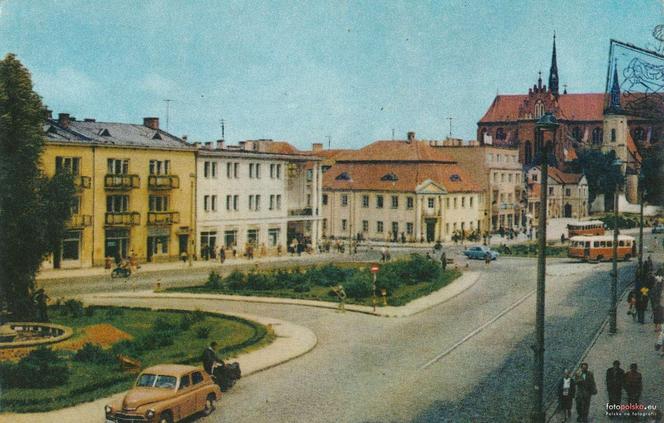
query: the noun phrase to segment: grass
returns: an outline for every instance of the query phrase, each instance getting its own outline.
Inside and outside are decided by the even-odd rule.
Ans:
[[[217,289],[212,288],[206,285],[166,289],[170,292],[182,292],[200,294],[216,294],[270,297],[296,299],[335,302],[339,301],[337,295],[328,287],[313,285],[307,292],[298,292],[289,288],[266,290],[250,290],[246,289],[236,290],[222,287]],[[451,269],[441,273],[440,277],[434,281],[425,281],[410,285],[403,284],[394,290],[391,295],[386,298],[389,306],[400,306],[418,298],[428,295],[444,287],[460,276],[462,272]],[[371,297],[359,299],[347,297],[346,304],[371,305]],[[378,289],[378,306],[384,305]],[[362,268],[362,266],[346,264],[345,268],[351,267]]]
[[[4,412],[40,412],[63,408],[105,397],[129,389],[137,374],[120,371],[118,365],[103,365],[79,362],[71,360],[75,352],[58,349],[58,354],[68,360],[71,370],[69,381],[65,385],[53,388],[35,389],[3,388],[0,400],[0,409]],[[160,363],[174,363],[200,365],[200,358],[205,347],[214,339],[219,343],[220,356],[228,357],[269,344],[274,338],[273,333],[268,333],[265,327],[243,319],[210,313],[205,313],[205,320],[194,324],[187,330],[176,334],[172,345],[158,348],[135,357],[141,361],[143,368]],[[136,338],[149,333],[153,322],[158,317],[178,323],[183,311],[156,311],[134,308],[94,307],[94,315],[75,318],[63,315],[52,308],[50,314],[52,322],[72,327],[74,331],[73,341],[84,336],[83,328],[102,323],[109,323]],[[201,325],[210,326],[209,338],[203,339],[196,337],[196,327]],[[122,314],[113,316],[107,311],[122,309]]]

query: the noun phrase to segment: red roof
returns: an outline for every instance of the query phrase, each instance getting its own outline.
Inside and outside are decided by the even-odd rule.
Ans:
[[[584,174],[567,173],[563,172],[557,168],[553,167],[548,167],[548,175],[558,182],[562,184],[578,184],[582,178]]]
[[[428,179],[442,186],[449,192],[480,192],[481,188],[461,167],[455,164],[425,163],[397,163],[337,162],[323,176],[323,188],[337,190],[366,190],[404,192],[415,192],[417,186]],[[348,179],[339,176],[345,174]]]
[[[634,158],[634,159],[640,163],[642,162],[642,158],[634,141],[630,132],[631,131],[627,131],[627,139],[626,146],[628,150]]]
[[[562,114],[557,118],[576,121],[602,121],[604,109],[604,93],[580,93],[578,94],[562,94],[558,99],[558,104]],[[485,115],[480,119],[480,123],[511,121],[520,119],[519,112],[520,107],[528,98],[528,94],[522,95],[497,95]]]
[[[358,150],[350,150],[342,152],[334,157],[337,162],[342,161],[369,161],[382,162],[386,161],[395,162],[430,162],[455,163],[454,159],[438,147],[433,147],[426,141],[409,141],[401,140],[397,141],[387,140],[378,140]]]

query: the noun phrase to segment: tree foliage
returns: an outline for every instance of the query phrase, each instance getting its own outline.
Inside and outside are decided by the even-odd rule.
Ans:
[[[642,167],[642,174],[643,178],[641,182],[644,189],[644,198],[646,202],[655,205],[664,206],[664,174],[664,146],[657,145],[650,148],[644,156]]]
[[[41,172],[39,160],[44,144],[42,129],[43,119],[43,108],[39,95],[33,91],[30,73],[13,54],[8,54],[0,63],[0,301],[6,304],[15,319],[33,318],[33,307],[31,293],[34,286],[34,278],[45,256],[62,238],[65,222],[70,216],[63,210],[71,206],[73,189],[71,177],[57,176],[50,180]]]
[[[591,202],[600,194],[604,194],[605,197],[612,196],[618,184],[622,183],[623,177],[619,168],[613,165],[616,158],[615,152],[611,151],[606,153],[593,149],[577,150],[577,158],[569,164],[569,171],[575,173],[584,173],[588,182],[589,200]]]

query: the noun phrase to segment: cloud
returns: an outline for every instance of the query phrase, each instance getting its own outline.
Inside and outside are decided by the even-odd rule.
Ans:
[[[45,73],[37,71],[33,73],[33,77],[35,90],[42,96],[47,104],[52,103],[66,105],[70,107],[80,104],[88,99],[98,97],[103,89],[101,85],[84,73],[77,69],[65,67],[59,69],[54,73]]]

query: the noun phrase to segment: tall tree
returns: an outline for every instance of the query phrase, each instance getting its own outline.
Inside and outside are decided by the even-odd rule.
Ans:
[[[40,191],[45,237],[49,252],[53,258],[53,268],[60,268],[60,264],[62,252],[62,241],[65,235],[66,227],[63,223],[70,220],[74,197],[76,192],[72,175],[65,169],[58,169],[53,177],[49,178],[43,177]]]
[[[44,144],[42,129],[43,119],[43,108],[39,95],[33,91],[30,73],[13,54],[8,54],[0,63],[0,299],[8,308],[15,319],[32,319],[34,308],[32,297],[35,276],[46,254],[51,250],[54,241],[48,237],[50,228],[57,223],[57,216],[53,216],[54,207],[58,209],[61,201],[70,206],[72,198],[54,198],[49,190],[62,182],[59,177],[51,184],[40,170],[39,160]],[[59,225],[64,226],[65,221],[61,220]]]
[[[611,151],[606,153],[597,150],[589,149],[577,151],[577,158],[569,164],[568,170],[572,172],[585,174],[588,183],[589,197],[589,202],[592,202],[599,194],[604,194],[605,200],[612,199],[617,185],[622,182],[623,177],[618,167],[613,165],[616,158],[615,152]],[[607,204],[613,204],[612,201],[606,201]]]
[[[645,187],[644,198],[646,202],[654,205],[664,206],[664,177],[664,147],[658,144],[656,144],[645,153],[642,166],[643,184],[643,189]]]

